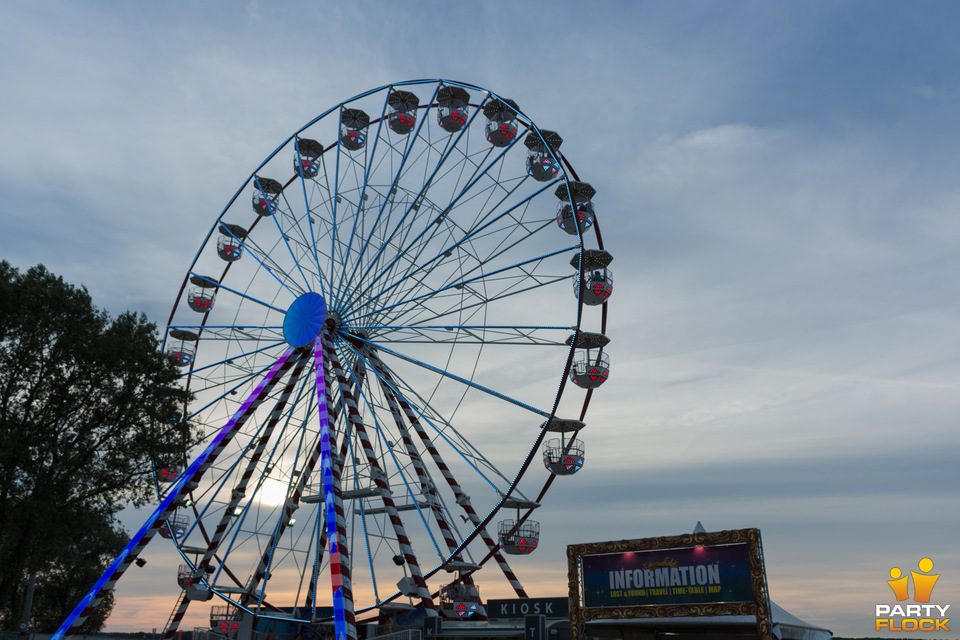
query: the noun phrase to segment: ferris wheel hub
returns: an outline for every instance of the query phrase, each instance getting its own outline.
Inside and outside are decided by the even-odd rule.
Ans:
[[[326,306],[322,296],[318,293],[308,292],[298,297],[288,309],[284,317],[283,328],[284,340],[293,347],[302,347],[311,343],[320,333],[323,327],[326,314]]]

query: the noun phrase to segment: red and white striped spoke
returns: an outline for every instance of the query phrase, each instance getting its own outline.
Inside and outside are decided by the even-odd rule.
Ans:
[[[427,471],[424,463],[415,445],[405,422],[395,395],[382,376],[378,376],[381,389],[401,436],[401,440],[409,458],[417,474],[421,490],[429,503],[452,560],[463,562],[460,554],[453,555],[456,551],[458,546],[452,528],[447,520],[445,511],[442,506],[434,484]],[[460,580],[465,584],[474,584],[472,577],[465,574]],[[486,620],[486,614],[482,609],[476,613],[475,620]],[[376,357],[373,348],[369,348],[370,356]]]
[[[368,434],[360,416],[356,401],[349,389],[347,380],[333,346],[330,341],[323,340],[324,358],[330,363],[339,386],[341,397],[346,405],[347,417],[352,428],[360,440],[374,483],[378,489],[387,514],[395,533],[396,539],[411,575],[410,577],[417,589],[417,593],[428,617],[437,616],[438,612],[433,601],[395,503],[389,486],[386,481],[386,475],[379,463]]]
[[[436,465],[443,475],[465,513],[476,528],[481,524],[481,520],[471,504],[470,500],[452,473],[420,422],[416,413],[402,395],[398,393],[396,398],[408,421],[414,428]],[[519,580],[506,561],[502,554],[497,550],[498,546],[483,527],[479,535],[493,556],[507,579],[519,597],[524,598],[528,597]],[[396,385],[389,369],[379,358],[375,352],[371,356],[371,363],[375,370],[392,389],[397,390]]]

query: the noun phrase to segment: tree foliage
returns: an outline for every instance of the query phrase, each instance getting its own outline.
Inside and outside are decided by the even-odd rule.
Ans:
[[[126,504],[142,505],[152,496],[152,452],[181,456],[190,440],[184,424],[171,436],[170,416],[179,415],[188,396],[176,383],[178,375],[175,364],[161,353],[155,326],[143,316],[128,312],[113,318],[95,307],[86,289],[72,286],[39,265],[21,273],[5,261],[0,262],[0,626],[13,629],[19,624],[24,585],[28,574],[38,574],[31,625],[38,631],[53,630],[106,567],[127,538],[114,518]],[[105,615],[97,615],[91,626],[102,626]]]

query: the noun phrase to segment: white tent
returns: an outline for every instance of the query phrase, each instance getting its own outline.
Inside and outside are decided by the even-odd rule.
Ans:
[[[729,616],[677,617],[670,618],[604,619],[586,622],[585,635],[589,637],[616,638],[623,640],[653,640],[667,636],[672,640],[683,640],[707,637],[713,640],[742,640],[757,636],[755,616],[745,615]],[[832,632],[799,619],[772,601],[771,608],[773,626],[772,635],[776,640],[831,640]]]

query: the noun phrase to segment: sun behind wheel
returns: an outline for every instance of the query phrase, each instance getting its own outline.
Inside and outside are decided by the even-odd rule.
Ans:
[[[178,418],[200,426],[206,440],[180,461],[156,460],[160,496],[199,450],[207,457],[182,493],[165,529],[185,558],[179,577],[184,593],[166,628],[172,637],[190,601],[218,598],[229,606],[219,613],[229,630],[239,612],[304,621],[335,619],[338,638],[356,638],[356,615],[400,598],[422,608],[427,616],[484,617],[473,572],[492,558],[518,596],[526,595],[505,556],[536,550],[540,532],[529,517],[555,476],[525,472],[547,436],[543,464],[554,475],[570,475],[584,466],[584,444],[577,438],[593,390],[607,379],[606,301],[612,291],[609,254],[602,250],[590,185],[580,182],[559,153],[560,135],[538,129],[513,101],[464,83],[432,80],[385,86],[337,105],[301,129],[257,167],[207,233],[178,293],[164,340],[195,399]],[[490,524],[502,508],[516,511],[516,518]],[[452,573],[437,600],[438,572]],[[177,437],[175,419],[157,437]],[[569,392],[569,381],[589,392]]]

